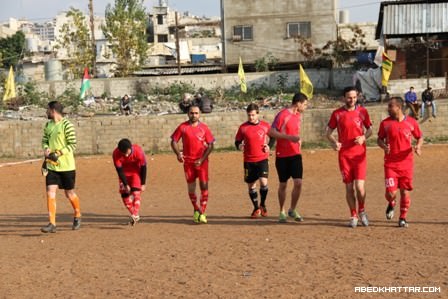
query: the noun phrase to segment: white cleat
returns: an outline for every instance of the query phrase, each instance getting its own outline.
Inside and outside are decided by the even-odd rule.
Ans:
[[[362,212],[359,214],[361,221],[362,225],[366,227],[369,226],[369,222],[366,212]]]
[[[356,228],[358,224],[358,218],[356,217],[351,217],[350,220],[349,226],[353,228]]]

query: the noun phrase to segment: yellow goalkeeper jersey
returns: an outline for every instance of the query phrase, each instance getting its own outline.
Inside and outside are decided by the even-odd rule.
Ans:
[[[42,141],[42,147],[44,150],[48,148],[53,152],[57,151],[61,153],[56,165],[47,162],[47,169],[55,171],[68,171],[75,170],[75,164],[74,153],[77,144],[74,126],[69,120],[63,118],[60,122],[56,122],[53,120],[48,121],[45,126],[44,129]]]

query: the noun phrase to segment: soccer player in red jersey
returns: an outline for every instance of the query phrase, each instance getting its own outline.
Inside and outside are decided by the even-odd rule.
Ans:
[[[395,202],[398,190],[400,190],[400,217],[398,223],[399,227],[407,227],[408,223],[406,219],[408,210],[410,206],[410,193],[413,189],[413,151],[420,157],[423,138],[418,123],[414,118],[405,116],[403,112],[404,100],[399,97],[393,97],[389,100],[388,107],[389,117],[382,121],[379,128],[377,143],[385,152],[384,162],[385,182],[386,192],[385,197],[389,203],[386,210],[386,217],[389,221],[393,218],[394,212]],[[412,147],[412,137],[416,138],[416,145]]]
[[[244,179],[248,186],[249,196],[254,208],[250,218],[256,218],[260,216],[267,217],[266,200],[268,192],[268,185],[269,163],[268,165],[269,147],[268,142],[269,138],[268,133],[271,127],[267,122],[259,120],[259,106],[253,103],[248,105],[247,110],[248,121],[242,124],[239,128],[235,138],[235,144],[236,148],[243,151],[244,161]],[[258,202],[258,196],[256,188],[256,183],[258,179],[260,183],[260,206]]]
[[[293,181],[293,187],[291,195],[291,204],[287,214],[296,221],[304,221],[296,209],[302,187],[303,167],[302,163],[300,131],[301,121],[301,114],[307,109],[308,99],[303,93],[296,93],[293,98],[290,106],[280,111],[276,116],[269,132],[269,137],[277,139],[276,150],[276,161],[275,163],[279,179],[278,196],[280,208],[279,222],[283,223],[287,221],[284,205],[286,200],[286,194],[287,182],[291,177]]]
[[[207,223],[207,219],[205,213],[208,200],[208,155],[212,152],[215,139],[207,125],[199,121],[200,115],[200,108],[194,105],[189,108],[188,114],[189,120],[180,124],[171,136],[171,147],[177,157],[178,161],[184,164],[184,170],[188,188],[189,197],[194,208],[194,212],[193,219],[195,223]],[[201,192],[200,207],[197,203],[196,184],[198,178]],[[179,150],[178,142],[182,138],[183,150]]]
[[[372,124],[368,112],[364,107],[357,105],[358,92],[355,87],[350,86],[344,89],[344,105],[340,108],[332,112],[326,131],[326,136],[334,150],[338,151],[339,162],[339,166],[343,181],[346,187],[346,200],[351,213],[350,224],[353,228],[357,226],[359,217],[363,226],[368,226],[369,222],[365,209],[365,203],[366,197],[365,184],[367,163],[366,156],[366,146],[365,142],[372,134]],[[332,133],[337,128],[338,136],[337,141]],[[356,208],[356,200],[358,203],[358,214]]]
[[[118,144],[118,146],[113,152],[113,160],[119,179],[119,191],[121,195],[123,203],[130,213],[130,223],[133,227],[140,220],[139,211],[141,203],[141,192],[145,191],[146,178],[147,174],[147,165],[144,152],[140,146],[136,144],[132,144],[129,139],[121,139]]]

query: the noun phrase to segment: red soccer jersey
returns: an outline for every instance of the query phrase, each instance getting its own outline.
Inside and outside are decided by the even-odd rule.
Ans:
[[[141,167],[146,165],[146,160],[144,152],[142,148],[136,144],[132,144],[132,150],[131,154],[127,157],[116,148],[113,152],[113,159],[115,167],[122,168],[125,176],[140,175],[140,171]]]
[[[403,168],[412,167],[413,160],[412,137],[418,139],[422,137],[422,133],[416,120],[411,117],[405,117],[401,122],[390,117],[388,117],[382,121],[379,128],[378,137],[384,140],[390,147],[390,153],[385,155],[384,161],[386,166],[401,164],[402,163]]]
[[[355,144],[355,138],[364,134],[364,127],[368,130],[372,125],[368,112],[364,107],[356,106],[355,110],[350,111],[342,107],[334,111],[331,116],[328,125],[329,128],[333,130],[337,128],[338,134],[338,140],[341,144],[341,153],[345,153],[356,154],[364,152],[366,147],[365,142],[362,146]]]
[[[263,147],[267,142],[267,134],[270,128],[269,124],[264,121],[259,121],[256,125],[249,122],[245,122],[240,126],[235,138],[235,140],[244,143],[244,162],[258,162],[263,160],[268,159],[269,153],[264,151]]]
[[[190,122],[186,121],[178,126],[170,138],[176,142],[182,139],[183,147],[183,152],[184,158],[186,162],[192,162],[202,157],[205,151],[209,144],[213,143],[215,140],[210,130],[207,125],[201,122],[198,123],[197,126],[192,126]]]
[[[299,136],[300,132],[301,116],[299,112],[293,113],[288,109],[282,109],[276,116],[272,124],[272,128],[276,129],[278,132],[286,134],[291,135]],[[284,139],[277,139],[276,150],[276,157],[282,158],[283,157],[288,157],[298,155],[302,152],[301,151],[299,143],[292,142],[288,140]]]

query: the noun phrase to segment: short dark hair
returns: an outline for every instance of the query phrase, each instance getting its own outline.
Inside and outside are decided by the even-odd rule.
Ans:
[[[48,103],[48,108],[54,110],[60,114],[64,113],[63,112],[63,108],[64,108],[62,104],[58,101],[52,101]]]
[[[403,109],[404,103],[404,102],[403,98],[402,98],[398,96],[394,96],[390,98],[389,101],[390,103],[390,101],[394,101],[399,105],[401,109]]]
[[[412,86],[410,86],[410,89],[414,89],[414,87]]]
[[[344,88],[343,90],[343,94],[344,98],[346,94],[347,93],[351,91],[356,91],[358,94],[358,89],[354,86],[348,86]]]
[[[200,109],[199,105],[195,104],[193,104],[189,107],[188,112],[190,112],[193,107],[194,109],[194,107],[199,109],[200,111]]]
[[[252,103],[248,105],[246,109],[247,114],[248,113],[255,110],[257,113],[258,115],[259,111],[259,106],[257,104],[253,103]]]
[[[304,94],[299,92],[294,95],[292,99],[292,103],[293,105],[299,103],[297,102],[303,103],[308,100],[307,96]]]
[[[132,148],[132,144],[130,140],[126,138],[122,139],[121,139],[118,144],[118,148],[120,152],[125,153],[127,152],[127,150]]]

